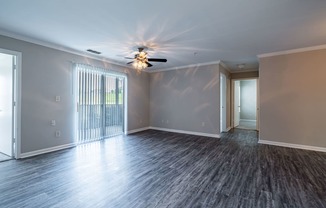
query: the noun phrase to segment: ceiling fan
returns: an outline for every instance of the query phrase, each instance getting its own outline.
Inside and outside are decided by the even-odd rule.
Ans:
[[[144,69],[148,67],[152,67],[153,65],[150,63],[148,62],[167,62],[167,59],[153,58],[147,58],[147,52],[144,51],[145,47],[140,47],[139,46],[138,51],[135,55],[134,58],[126,57],[124,58],[129,59],[134,59],[133,61],[126,63],[128,64],[132,64],[136,69],[140,70]]]

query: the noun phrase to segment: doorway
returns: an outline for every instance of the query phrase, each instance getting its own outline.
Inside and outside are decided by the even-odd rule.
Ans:
[[[244,79],[242,80],[233,80],[233,126],[234,128],[254,130],[258,130],[258,109],[257,105],[258,101],[257,97],[258,93],[258,79]]]
[[[82,143],[104,139],[106,138],[123,134],[126,130],[126,97],[125,99],[126,91],[126,77],[125,75],[86,65],[80,64],[76,64],[76,100],[77,104],[76,123],[76,135],[77,143]]]
[[[0,162],[8,160],[19,157],[19,151],[18,144],[20,136],[19,132],[20,126],[20,122],[18,122],[20,119],[20,109],[19,94],[20,96],[19,85],[20,66],[21,54],[18,52],[10,51],[8,50],[0,49],[0,130],[1,134],[0,141]]]

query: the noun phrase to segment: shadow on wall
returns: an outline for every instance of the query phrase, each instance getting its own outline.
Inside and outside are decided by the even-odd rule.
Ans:
[[[144,127],[149,125],[149,97],[149,74],[144,72],[139,73],[135,70],[131,69],[127,71],[128,80],[128,129],[135,129]],[[135,126],[129,126],[131,124]]]
[[[193,131],[215,133],[216,127],[219,124],[215,121],[218,116],[218,112],[216,109],[218,108],[219,84],[219,74],[216,65],[212,66],[200,66],[183,69],[162,72],[152,73],[151,76],[150,87],[151,91],[150,95],[151,111],[151,123],[155,126],[162,126],[166,128],[170,128]]]
[[[308,139],[313,135],[311,133],[303,129],[309,129],[308,126],[310,126],[310,122],[306,120],[304,114],[297,112],[302,112],[301,109],[296,109],[297,103],[301,101],[298,98],[300,95],[296,93],[292,93],[291,90],[287,90],[287,91],[277,95],[272,95],[264,100],[260,99],[261,119],[261,128],[264,134],[271,134],[275,135],[276,139],[280,139],[281,141],[285,139],[292,139],[294,143],[298,142],[298,138],[304,137]],[[292,132],[293,139],[288,137],[284,138],[283,133],[287,131],[287,129],[292,129],[294,128],[303,130],[301,131],[296,131]],[[281,103],[275,104],[275,100],[290,100],[290,102],[285,103]],[[288,114],[297,116],[296,118],[284,116]],[[268,117],[268,123],[265,123],[264,117]],[[302,135],[302,132],[306,132],[306,135]],[[265,109],[269,110],[265,113]],[[270,122],[274,125],[269,125]],[[268,112],[273,112],[272,114],[268,113]],[[267,137],[263,139],[268,139]],[[304,143],[306,141],[301,141]]]

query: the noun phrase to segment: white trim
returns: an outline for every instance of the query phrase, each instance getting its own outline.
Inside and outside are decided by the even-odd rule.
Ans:
[[[61,145],[53,147],[43,149],[29,152],[25,153],[21,153],[20,158],[25,158],[34,156],[38,155],[52,152],[65,149],[73,147],[77,146],[76,145],[75,143],[71,143],[69,144]]]
[[[109,60],[109,59],[103,56],[99,55],[92,55],[85,51],[81,51],[63,46],[58,44],[48,42],[39,40],[32,38],[20,35],[5,31],[1,30],[0,31],[0,35],[15,39],[42,46],[50,48],[69,53],[85,57],[101,61],[101,62],[105,62],[116,65],[124,67],[129,69],[133,69],[133,68],[127,65],[122,64],[113,60]]]
[[[223,62],[221,60],[219,64],[223,67],[230,73],[232,73],[232,70]]]
[[[256,130],[259,131],[260,129],[260,82],[259,78],[257,78],[256,85],[257,89],[256,90],[257,94],[256,101]]]
[[[232,128],[230,125],[226,130],[226,132],[229,132]]]
[[[317,46],[307,47],[295,49],[282,51],[269,53],[261,54],[256,57],[261,58],[262,58],[274,56],[290,54],[295,53],[305,52],[310,51],[317,50],[326,49],[326,45],[319,45]]]
[[[232,128],[233,127],[227,127],[226,130],[221,132],[221,133],[225,133],[229,132]]]
[[[197,67],[211,65],[220,64],[221,62],[219,59],[218,61],[210,62],[201,63],[195,64],[186,65],[177,67],[173,67],[164,69],[152,70],[146,71],[144,72],[153,73],[165,71],[177,70],[181,69],[185,69],[195,67]]]
[[[300,149],[316,151],[322,152],[326,152],[326,148],[313,146],[303,145],[297,144],[293,144],[289,143],[279,142],[264,140],[259,139],[258,143],[261,144],[271,145],[284,147]]]
[[[127,135],[128,133],[128,76],[125,76],[124,79],[124,102],[123,100],[124,106],[124,127],[123,132],[124,130],[124,135]]]
[[[81,51],[74,49],[65,47],[58,44],[48,42],[39,40],[32,38],[20,35],[6,31],[0,30],[0,35],[31,43],[50,48],[62,51],[81,56],[91,58],[97,60],[102,61],[124,67],[129,69],[133,69],[134,71],[134,68],[130,66],[122,64],[122,63],[111,60],[103,56],[99,55],[93,55],[83,51]],[[151,71],[147,71],[145,70],[142,72],[152,73],[164,71],[174,70],[188,68],[192,67],[196,67],[208,65],[219,64],[220,60],[217,61],[202,63],[195,64],[169,68],[165,69],[160,69]]]
[[[151,128],[149,127],[143,127],[145,128],[141,128],[130,130],[127,132],[127,135],[139,132],[143,131],[148,130]]]
[[[200,132],[187,131],[174,129],[162,128],[158,127],[154,127],[150,126],[149,129],[165,131],[169,132],[185,134],[195,135],[200,136],[216,138],[220,138],[220,135],[218,134],[212,134]]]
[[[240,81],[253,80],[259,80],[259,77],[250,77],[246,78],[238,78],[230,79],[233,81]]]
[[[256,84],[257,88],[256,90],[257,104],[256,123],[257,121],[256,129],[252,129],[259,131],[260,113],[259,108],[260,110],[260,106],[259,85],[259,77],[253,77],[251,78],[241,78],[231,79],[231,113],[230,111],[231,117],[230,116],[231,122],[231,127],[236,128],[236,127],[234,124],[234,97],[235,81],[250,80],[256,80]],[[239,119],[239,121],[241,120],[245,120],[243,119]]]
[[[248,69],[244,69],[240,71],[238,70],[231,70],[231,73],[238,73],[253,72],[259,72],[259,68],[252,68]]]
[[[245,119],[240,119],[240,121],[244,121],[253,122],[257,122],[257,120]]]

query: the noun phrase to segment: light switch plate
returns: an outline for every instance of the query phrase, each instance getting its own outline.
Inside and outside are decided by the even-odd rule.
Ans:
[[[56,96],[55,99],[56,102],[60,102],[61,101],[61,97],[60,96]]]
[[[56,125],[56,121],[55,120],[51,120],[51,126],[55,126]]]

